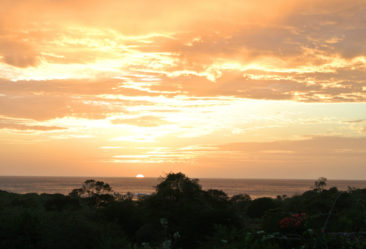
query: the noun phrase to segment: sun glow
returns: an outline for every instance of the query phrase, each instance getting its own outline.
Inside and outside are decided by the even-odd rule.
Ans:
[[[138,174],[137,173],[136,178],[144,178],[144,175],[142,174]]]

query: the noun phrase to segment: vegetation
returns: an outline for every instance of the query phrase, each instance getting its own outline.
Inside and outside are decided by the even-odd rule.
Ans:
[[[67,196],[59,194],[17,194],[0,191],[0,248],[25,249],[62,249],[66,248],[81,249],[140,249],[157,248],[172,249],[176,248],[187,249],[195,248],[208,249],[222,248],[231,249],[248,249],[293,248],[297,249],[328,248],[366,248],[366,189],[350,189],[346,191],[340,191],[335,188],[326,189],[326,178],[321,178],[315,182],[314,189],[294,197],[260,198],[253,200],[246,194],[229,197],[221,190],[202,190],[198,180],[191,179],[181,173],[167,175],[156,187],[155,193],[135,200],[131,194],[121,195],[113,192],[112,188],[103,182],[87,180],[80,189],[75,189]]]

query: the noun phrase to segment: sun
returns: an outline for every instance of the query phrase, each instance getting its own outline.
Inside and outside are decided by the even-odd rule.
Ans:
[[[142,174],[138,174],[137,173],[136,178],[144,178],[144,175]]]

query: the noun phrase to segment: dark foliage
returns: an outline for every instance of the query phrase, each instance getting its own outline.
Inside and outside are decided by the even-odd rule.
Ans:
[[[259,218],[263,216],[267,210],[274,209],[276,206],[275,202],[273,199],[266,197],[262,198],[259,198],[252,201],[248,208],[248,209],[247,213],[249,217],[255,218]]]
[[[58,249],[71,248],[75,249],[160,248],[193,248],[261,249],[280,248],[336,248],[366,248],[366,189],[351,189],[342,192],[335,188],[326,189],[326,178],[320,178],[315,184],[313,189],[295,197],[261,198],[251,200],[250,196],[243,194],[230,197],[220,190],[202,190],[197,179],[191,179],[181,173],[167,175],[156,187],[156,193],[134,200],[132,194],[122,195],[113,193],[111,187],[103,182],[92,180],[85,181],[81,188],[73,190],[68,196],[57,194],[17,194],[0,191],[0,249],[34,249]]]

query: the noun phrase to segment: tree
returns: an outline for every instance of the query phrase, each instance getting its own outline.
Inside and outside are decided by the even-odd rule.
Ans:
[[[172,200],[180,197],[181,196],[189,196],[191,197],[196,194],[201,194],[202,191],[197,179],[191,179],[186,176],[182,173],[170,173],[165,177],[167,178],[163,179],[161,183],[156,186],[156,191],[158,196],[163,196],[168,199],[172,199]]]
[[[231,204],[238,210],[242,211],[246,210],[246,208],[250,205],[251,201],[251,197],[247,194],[239,194],[232,196],[230,199]]]
[[[231,207],[228,196],[223,191],[217,190],[212,190],[204,191],[199,184],[197,179],[192,179],[181,173],[169,173],[156,187],[156,192],[143,200],[143,204],[150,217],[151,224],[159,225],[155,217],[164,218],[168,222],[167,233],[170,239],[174,234],[178,232],[180,236],[176,243],[177,248],[198,248],[200,241],[204,240],[215,232],[217,226],[227,226],[236,227],[239,222],[239,218]],[[143,229],[149,231],[154,228],[151,226]]]
[[[98,206],[96,207],[102,206],[115,199],[112,192],[112,189],[109,184],[107,184],[102,181],[96,181],[92,179],[88,179],[90,180],[87,180],[83,183],[81,188],[76,189],[72,190],[69,194],[70,197],[77,198],[86,198],[88,201],[89,205]]]
[[[319,177],[318,180],[317,179],[314,183],[314,191],[319,192],[323,191],[325,188],[327,184],[327,178],[323,177]]]

